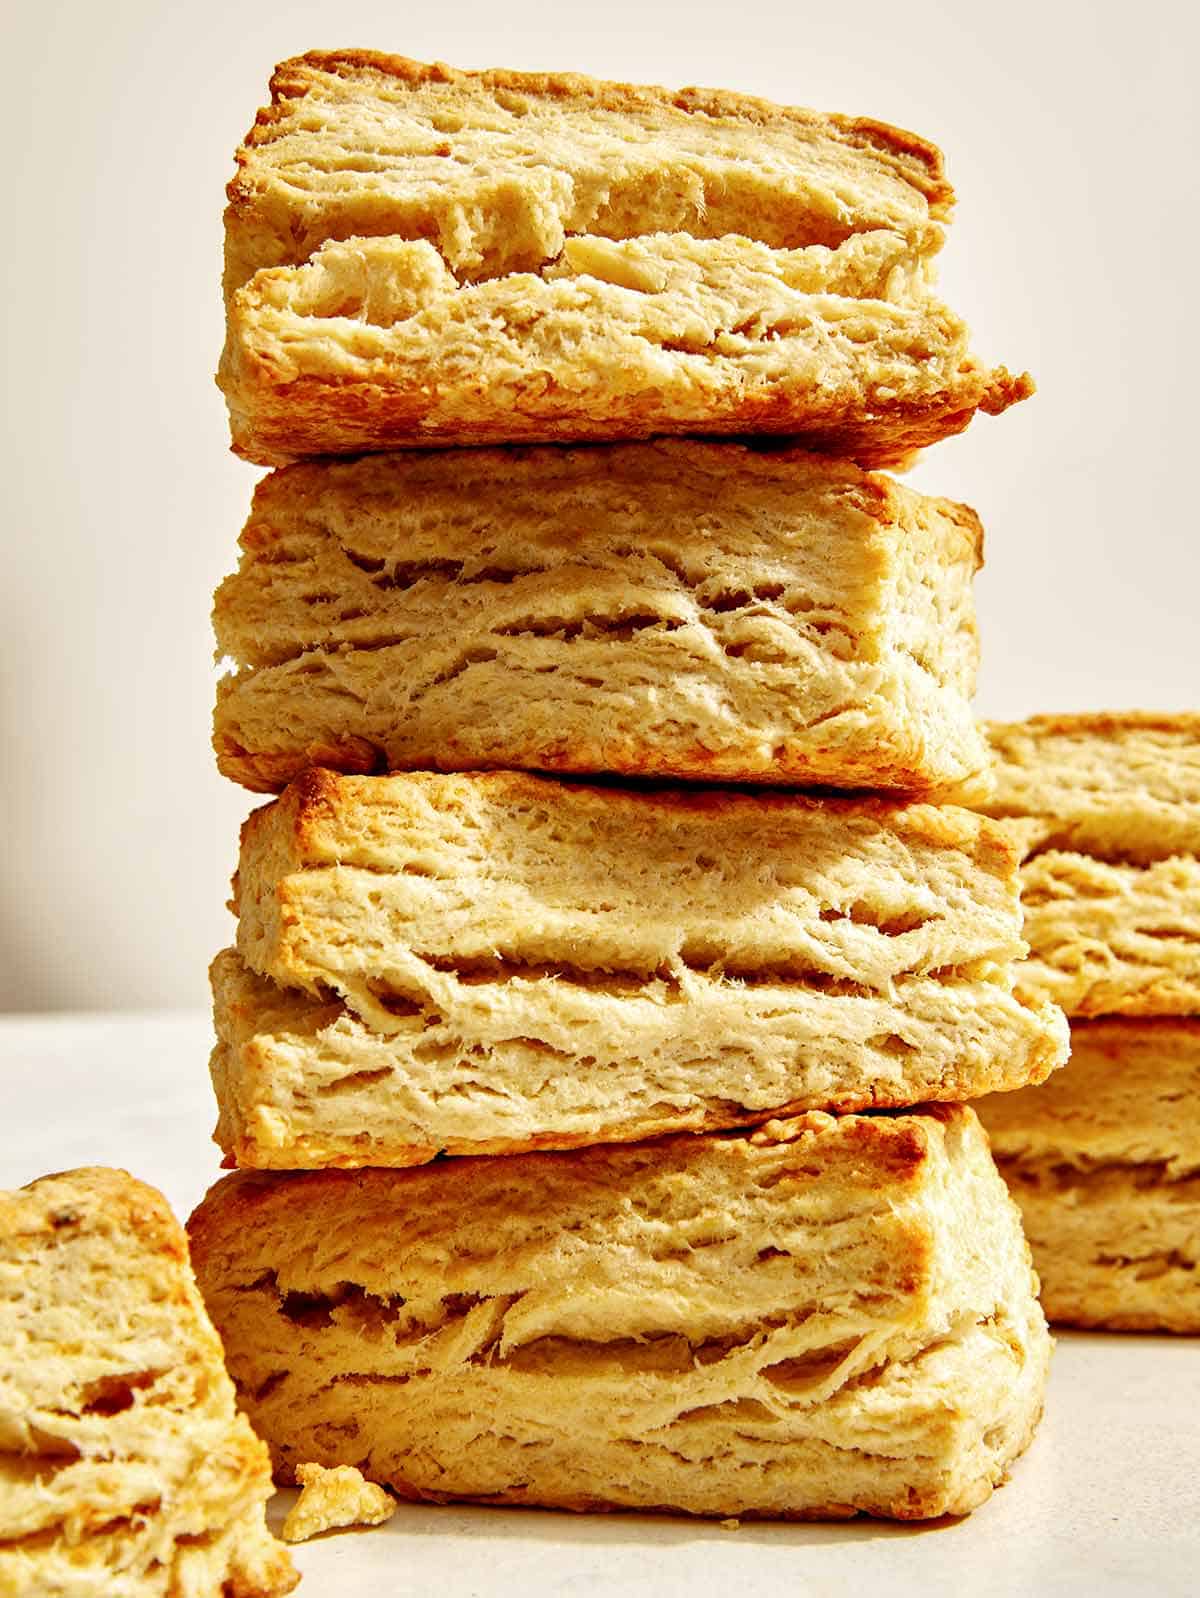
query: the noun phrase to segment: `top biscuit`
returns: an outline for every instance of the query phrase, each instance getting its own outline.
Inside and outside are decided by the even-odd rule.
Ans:
[[[666,432],[783,432],[869,464],[889,464],[1032,391],[1028,379],[986,369],[968,352],[965,326],[929,294],[929,267],[954,199],[935,147],[871,120],[822,115],[715,91],[636,88],[568,76],[464,72],[366,52],[309,55],[283,64],[272,78],[272,97],[240,149],[226,216],[228,335],[221,373],[239,453],[271,465],[304,456],[431,443],[495,443],[643,437]]]

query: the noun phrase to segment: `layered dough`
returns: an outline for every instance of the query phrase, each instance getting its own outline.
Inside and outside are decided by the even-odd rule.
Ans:
[[[1145,866],[1112,863],[1086,855],[1048,849],[1028,859],[1021,874],[1026,936],[1032,953],[1020,972],[1020,990],[1031,999],[1052,1000],[1074,1017],[1187,1015],[1200,1013],[1200,859],[1180,855]]]
[[[313,771],[247,822],[235,887],[239,945],[214,965],[218,1139],[231,1159],[265,1167],[420,1163],[443,1151],[478,1153],[573,1145],[762,1120],[784,1108],[856,1108],[965,1097],[1040,1080],[1065,1058],[1065,1023],[1053,1006],[1028,1004],[1013,994],[1013,969],[1023,952],[1016,873],[1019,843],[1008,828],[957,809],[730,792],[583,787],[515,773],[348,777]]]
[[[912,234],[948,217],[954,200],[938,149],[913,135],[871,120],[822,114],[713,90],[637,87],[567,74],[468,72],[371,51],[314,52],[282,63],[271,78],[271,105],[260,112],[238,153],[226,217],[226,288],[232,293],[263,267],[302,264],[325,240],[386,235],[432,239],[452,270],[466,281],[534,270],[559,255],[572,234],[614,238],[679,231],[711,239],[734,233],[784,249],[810,244],[837,245],[855,233],[879,228]]]
[[[993,750],[995,790],[980,806],[997,817],[1017,819],[1027,828],[1028,855],[1022,869],[1025,932],[1032,953],[1021,974],[1020,990],[1030,998],[1052,999],[1075,1017],[1189,1015],[1200,1010],[1200,716],[1132,712],[1035,717],[1024,723],[990,725],[986,730]]]
[[[832,1118],[818,1113],[734,1137],[683,1137],[619,1148],[441,1163],[422,1170],[233,1175],[215,1187],[190,1223],[198,1273],[248,1413],[268,1438],[284,1479],[303,1461],[352,1465],[406,1497],[588,1507],[662,1508],[700,1514],[838,1517],[862,1512],[911,1519],[966,1513],[983,1501],[1027,1442],[1040,1412],[1049,1345],[1019,1224],[970,1110],[940,1107],[917,1115]]]
[[[686,234],[658,234],[632,240],[575,239],[546,270],[461,285],[428,240],[354,239],[324,245],[304,266],[261,271],[231,297],[221,376],[236,452],[260,464],[277,465],[308,455],[354,453],[400,447],[638,439],[660,434],[786,434],[809,447],[871,466],[904,464],[916,450],[963,429],[979,409],[994,415],[1033,392],[1031,380],[982,365],[970,351],[966,325],[932,295],[926,257],[899,234],[857,235],[833,252],[822,246],[784,252],[746,239],[697,240]]]
[[[996,790],[986,808],[996,816],[1036,818],[1040,847],[1089,855],[1109,862],[1146,865],[1175,856],[1200,855],[1200,713],[1127,712],[1034,716],[1021,723],[989,723],[985,729],[994,754]]]
[[[263,1169],[415,1165],[442,1154],[508,1154],[521,1150],[631,1141],[669,1131],[733,1127],[816,1106],[839,1111],[969,1099],[1039,1081],[1065,1056],[1065,1028],[994,984],[908,979],[892,994],[825,994],[779,980],[750,984],[695,973],[680,988],[660,980],[581,984],[535,976],[443,984],[435,1013],[418,1011],[384,1034],[336,999],[322,1001],[255,975],[234,950],[226,950],[211,968],[217,1040],[210,1066],[220,1114],[214,1136],[230,1164]]]
[[[214,613],[218,652],[234,668],[220,686],[213,737],[222,771],[251,788],[276,790],[311,763],[349,771],[502,767],[886,790],[985,792],[988,755],[970,711],[978,651],[971,583],[982,557],[982,529],[968,507],[915,494],[885,478],[796,452],[678,441],[604,448],[412,453],[291,467],[261,482],[243,537],[240,569],[218,589]]]
[[[237,451],[261,463],[397,447],[632,438],[674,433],[784,433],[869,465],[889,464],[1031,393],[1030,379],[983,366],[969,350],[966,326],[932,295],[930,266],[949,201],[936,151],[897,131],[718,95],[676,96],[568,79],[454,73],[392,58],[352,53],[287,62],[273,81],[273,100],[241,150],[227,214],[227,340],[220,373]]]
[[[20,1191],[0,1194],[0,1590],[9,1598],[90,1598],[102,1592],[128,1598],[178,1598],[184,1594],[236,1593],[239,1598],[270,1598],[290,1591],[298,1580],[286,1552],[267,1531],[263,1507],[272,1490],[267,1452],[237,1409],[220,1345],[194,1287],[184,1235],[159,1194],[118,1171],[87,1169],[41,1179]]]
[[[1195,1108],[1200,1099],[1200,1019],[1111,1019],[1074,1023],[1070,1064],[1041,1089],[981,1100],[979,1107],[1001,1170],[1021,1208],[1042,1285],[1042,1300],[1051,1319],[1086,1326],[1134,1330],[1200,1331],[1200,1133]]]

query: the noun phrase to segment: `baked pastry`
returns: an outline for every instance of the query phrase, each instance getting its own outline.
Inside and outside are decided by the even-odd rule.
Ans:
[[[1070,715],[1038,715],[1018,723],[989,723],[985,730],[994,755],[996,788],[987,808],[995,816],[1037,818],[1039,847],[1092,855],[1103,860],[1146,865],[1176,855],[1200,855],[1200,712],[1162,713],[1129,711]]]
[[[966,425],[978,409],[996,412],[1033,391],[1029,379],[986,368],[969,352],[965,325],[932,295],[930,265],[951,200],[936,149],[876,122],[821,116],[717,92],[641,89],[567,76],[459,72],[391,56],[345,51],[286,61],[272,78],[272,99],[241,148],[226,219],[227,340],[220,373],[238,453],[270,465],[303,456],[404,446],[635,438],[673,432],[786,433],[869,464],[890,464]]]
[[[980,1100],[978,1108],[991,1137],[998,1164],[1021,1208],[1042,1285],[1042,1299],[1051,1320],[1116,1329],[1200,1332],[1200,1126],[1190,1108],[1200,1102],[1200,1018],[1141,1020],[1113,1018],[1073,1024],[1072,1059],[1044,1088]]]
[[[1029,855],[1022,870],[1025,931],[1032,953],[1020,973],[1019,988],[1029,999],[1054,999],[1072,1016],[1190,1014],[1200,1008],[1200,716],[1130,712],[1063,717],[1043,716],[1021,723],[987,727],[995,755],[996,792],[980,805],[994,816],[1028,818]]]
[[[298,1580],[285,1549],[267,1532],[263,1507],[272,1490],[268,1454],[236,1407],[221,1348],[195,1289],[182,1230],[158,1193],[117,1170],[85,1169],[44,1178],[19,1191],[0,1193],[0,1592],[7,1598],[72,1598],[109,1593],[124,1598],[226,1593],[248,1598],[288,1593]]]
[[[1027,1442],[1040,1412],[1049,1344],[1019,1223],[970,1110],[941,1106],[912,1115],[834,1118],[818,1113],[735,1136],[679,1137],[635,1146],[442,1163],[416,1171],[237,1173],[215,1186],[192,1219],[192,1244],[203,1292],[224,1338],[242,1400],[286,1479],[300,1460],[351,1464],[409,1499],[465,1499],[569,1508],[640,1507],[704,1514],[830,1518],[865,1513],[911,1519],[966,1513],[985,1499]]]
[[[1022,992],[1031,999],[1050,999],[1076,1018],[1115,1014],[1142,1016],[1200,1014],[1200,860],[1193,856],[1176,856],[1144,866],[1113,863],[1084,854],[1049,850],[1034,854],[1022,868],[1022,898],[1031,957],[1022,965],[1019,978]]]
[[[308,1461],[297,1465],[294,1474],[301,1487],[300,1495],[284,1521],[281,1534],[286,1543],[304,1541],[329,1531],[355,1526],[376,1526],[384,1523],[395,1514],[397,1506],[394,1499],[381,1487],[364,1479],[360,1472],[348,1465],[329,1469]]]
[[[480,1153],[638,1138],[673,1129],[739,1125],[791,1107],[852,1108],[960,1098],[1041,1079],[1066,1057],[1066,1025],[1053,1006],[1028,1006],[1012,995],[1013,967],[1022,954],[1015,843],[1006,828],[958,809],[709,790],[598,789],[513,773],[353,777],[311,771],[246,822],[235,889],[239,948],[215,964],[219,1142],[238,1162],[275,1167],[421,1163],[441,1151]]]
[[[214,614],[219,654],[237,668],[220,685],[213,738],[222,771],[253,789],[275,790],[312,763],[350,771],[503,767],[900,791],[981,794],[990,758],[970,711],[978,649],[970,581],[982,558],[982,529],[971,510],[819,457],[726,444],[670,441],[605,448],[411,453],[292,467],[260,482],[243,536],[241,568],[218,589]]]
[[[271,77],[271,99],[240,147],[226,215],[226,291],[232,293],[262,268],[303,263],[328,239],[381,236],[433,239],[450,269],[468,282],[537,270],[577,234],[617,238],[676,231],[713,239],[736,234],[780,248],[838,244],[857,233],[880,229],[916,236],[949,217],[954,202],[939,150],[916,136],[868,119],[825,115],[719,91],[628,86],[567,74],[462,71],[372,51],[314,52],[282,63]]]

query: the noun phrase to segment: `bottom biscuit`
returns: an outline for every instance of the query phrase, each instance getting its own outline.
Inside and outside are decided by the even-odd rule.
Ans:
[[[979,1113],[990,1133],[999,1166],[1020,1206],[1042,1286],[1042,1302],[1051,1320],[1083,1327],[1141,1331],[1200,1332],[1200,1125],[1189,1109],[1200,1100],[1200,1019],[1109,1019],[1073,1023],[1071,1061],[1048,1085],[979,1101]]]
[[[916,1113],[842,1117],[814,1113],[748,1134],[683,1136],[626,1147],[443,1162],[421,1169],[235,1174],[216,1185],[191,1221],[196,1269],[247,1410],[287,1480],[301,1461],[351,1465],[410,1499],[680,1511],[704,1515],[839,1518],[864,1513],[910,1520],[969,1512],[985,1500],[1027,1443],[1040,1414],[1050,1344],[1018,1219],[970,1109],[940,1106]]]

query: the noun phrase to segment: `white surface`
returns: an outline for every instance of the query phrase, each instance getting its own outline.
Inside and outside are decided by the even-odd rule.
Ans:
[[[1180,0],[1011,0],[1003,6],[935,0],[859,0],[853,5],[784,4],[784,0],[609,0],[593,5],[468,0],[419,8],[384,0],[208,0],[202,7],[151,0],[44,0],[5,7],[6,76],[0,118],[9,194],[0,272],[8,394],[0,468],[7,503],[0,675],[4,849],[0,850],[0,1010],[140,1007],[204,1002],[204,968],[226,933],[221,906],[248,797],[216,776],[207,744],[212,689],[209,593],[230,566],[256,473],[229,457],[223,407],[212,381],[220,340],[221,192],[276,60],[307,48],[359,44],[472,66],[566,67],[638,80],[725,85],[781,100],[890,119],[942,143],[961,204],[941,266],[948,298],[974,321],[980,354],[1034,371],[1038,398],[931,451],[916,481],[975,503],[989,531],[989,568],[978,587],[985,658],[979,706],[986,714],[1135,704],[1181,709],[1200,698],[1195,604],[1200,556],[1190,484],[1200,343],[1194,281],[1199,239],[1194,195],[1200,7]]]
[[[1104,1598],[1108,1593],[1193,1598],[1200,1589],[1200,1339],[1063,1335],[1056,1353],[1044,1426],[1010,1482],[970,1519],[925,1528],[856,1523],[829,1526],[743,1525],[736,1531],[705,1523],[632,1516],[574,1516],[487,1509],[403,1507],[385,1529],[325,1537],[295,1550],[306,1598],[393,1598],[705,1598],[709,1594],[834,1598],[850,1592],[882,1598],[1011,1598]],[[184,1216],[217,1174],[215,1151],[205,1138],[213,1117],[206,1072],[208,1020],[184,1016],[0,1021],[0,1074],[7,1085],[0,1129],[0,1187],[88,1161],[121,1165],[162,1188]]]

